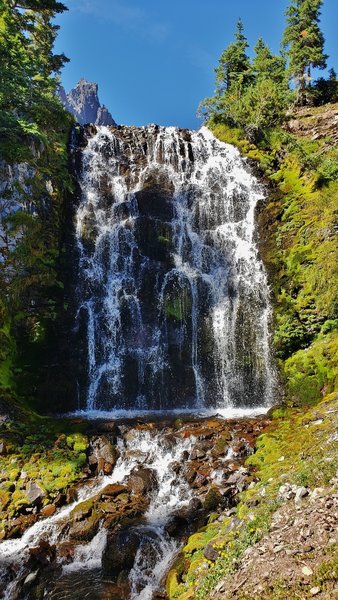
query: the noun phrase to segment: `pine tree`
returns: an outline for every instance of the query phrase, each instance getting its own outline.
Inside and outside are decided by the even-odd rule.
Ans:
[[[299,90],[298,99],[300,104],[306,103],[306,88],[310,85],[311,79],[311,68],[316,67],[322,69],[326,67],[326,60],[327,56],[324,53],[324,37],[319,27],[320,17],[320,9],[324,0],[291,0],[291,3],[286,12],[287,22],[287,26],[284,33],[283,44],[287,54],[289,65],[289,74],[295,81]]]
[[[216,94],[222,94],[225,90],[229,90],[232,85],[238,85],[243,86],[249,83],[251,76],[250,62],[246,52],[248,45],[247,39],[243,32],[244,30],[242,21],[240,18],[237,23],[235,37],[235,42],[231,43],[223,52],[219,60],[219,66],[215,69],[216,75]]]
[[[255,54],[253,59],[252,66],[253,75],[256,82],[263,79],[269,79],[277,83],[281,83],[282,84],[286,82],[286,64],[285,59],[281,56],[273,55],[268,47],[262,38],[259,38],[254,49]]]
[[[198,116],[206,117],[220,115],[230,122],[234,120],[230,106],[233,106],[236,99],[240,97],[244,88],[248,86],[252,80],[252,72],[250,62],[246,52],[248,45],[247,39],[243,32],[244,30],[242,20],[239,19],[236,26],[235,41],[229,44],[220,57],[218,66],[215,70],[216,76],[216,84],[215,95],[210,98],[206,98],[200,105],[198,111]],[[231,96],[230,104],[228,101]]]
[[[64,55],[57,55],[53,53],[53,47],[58,28],[51,22],[56,14],[63,11],[67,8],[61,3],[54,0],[0,0],[0,129],[6,129],[6,135],[10,134],[11,129],[30,128],[32,132],[35,125],[46,125],[43,121],[44,105],[54,101],[55,94],[58,84],[58,75],[63,65],[67,60]]]

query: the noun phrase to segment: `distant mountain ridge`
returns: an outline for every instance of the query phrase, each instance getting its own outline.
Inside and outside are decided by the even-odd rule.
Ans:
[[[79,124],[83,125],[89,123],[99,125],[117,125],[107,107],[103,105],[101,106],[98,96],[98,84],[93,82],[88,82],[86,79],[82,78],[74,88],[67,93],[61,85],[59,91],[59,97],[64,106],[76,119]]]

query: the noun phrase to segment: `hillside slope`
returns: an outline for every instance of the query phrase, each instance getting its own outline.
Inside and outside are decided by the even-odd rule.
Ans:
[[[237,506],[222,514],[212,515],[209,524],[189,539],[167,579],[167,591],[171,599],[186,600],[196,598],[280,599],[333,598],[337,592],[338,562],[336,529],[338,469],[337,437],[338,391],[338,255],[337,238],[338,216],[338,190],[337,105],[328,105],[314,109],[303,109],[291,115],[285,127],[271,132],[265,146],[258,147],[243,138],[240,131],[221,125],[210,125],[213,131],[222,141],[236,144],[266,182],[266,198],[257,211],[260,250],[268,272],[274,310],[273,345],[285,394],[284,406],[272,411],[272,422],[267,432],[258,438],[256,452],[246,461],[250,475],[241,494],[237,498]]]

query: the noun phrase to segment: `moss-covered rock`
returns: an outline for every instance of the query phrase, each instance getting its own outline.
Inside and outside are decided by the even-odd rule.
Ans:
[[[67,495],[76,481],[83,477],[87,462],[86,452],[88,445],[88,440],[81,430],[82,424],[78,425],[67,422],[42,419],[32,414],[26,422],[18,422],[4,421],[1,425],[0,437],[6,441],[6,452],[0,455],[0,493],[2,502],[0,502],[0,529],[2,537],[10,535],[13,529],[12,522],[16,516],[21,515],[25,517],[29,526],[28,517],[33,505],[42,510],[42,516],[49,516],[43,512],[43,507],[67,501]],[[25,527],[25,521],[19,525],[21,534]]]

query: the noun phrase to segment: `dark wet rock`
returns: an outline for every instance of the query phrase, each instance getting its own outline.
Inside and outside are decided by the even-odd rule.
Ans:
[[[197,460],[205,458],[207,451],[211,449],[212,447],[212,442],[201,442],[197,444],[196,444],[193,449],[191,453],[190,458],[192,460]]]
[[[176,474],[177,474],[182,470],[182,466],[181,462],[177,461],[169,464],[169,469]]]
[[[128,485],[134,494],[138,494],[142,495],[147,494],[157,489],[158,484],[155,472],[151,469],[144,467],[136,467],[132,472],[129,478]]]
[[[11,521],[9,528],[6,535],[6,538],[13,539],[21,537],[27,528],[35,523],[37,519],[37,514],[31,514],[29,515],[22,515],[18,517]]]
[[[211,487],[208,491],[206,495],[203,503],[203,507],[206,511],[210,512],[214,510],[220,505],[224,503],[224,500],[222,495],[218,489],[214,487]]]
[[[191,485],[192,485],[196,478],[197,474],[197,470],[194,466],[189,464],[189,465],[186,466],[185,470],[185,474],[187,482]]]
[[[100,519],[102,517],[102,513],[98,512],[94,512],[86,519],[78,522],[74,522],[70,525],[69,534],[69,538],[72,542],[72,540],[87,542],[91,540],[96,534],[98,530]]]
[[[103,473],[107,475],[110,475],[116,463],[118,457],[118,453],[110,439],[106,436],[98,436],[91,439],[90,445],[89,464],[91,468],[96,470],[97,473]]]
[[[190,484],[193,489],[199,489],[203,487],[208,485],[209,481],[210,470],[208,469],[204,469],[198,468],[196,472],[196,476]]]
[[[212,457],[217,458],[221,457],[222,456],[226,456],[227,453],[229,449],[229,447],[226,440],[222,438],[218,439],[220,440],[217,440],[210,453]]]
[[[202,507],[202,502],[198,497],[193,497],[187,506],[184,506],[173,512],[166,526],[166,531],[170,536],[180,538],[195,530],[198,525],[202,526],[204,524],[205,514]]]
[[[28,565],[30,568],[35,569],[41,566],[47,566],[54,561],[56,554],[56,547],[45,540],[41,540],[38,546],[29,549],[29,553],[30,557]]]
[[[103,574],[114,581],[117,578],[121,571],[129,571],[133,566],[136,553],[140,543],[140,536],[134,531],[128,528],[126,528],[114,534],[108,541],[102,560],[102,564]]]
[[[77,497],[77,486],[76,486],[68,488],[66,494],[66,503],[69,504],[75,501]]]

